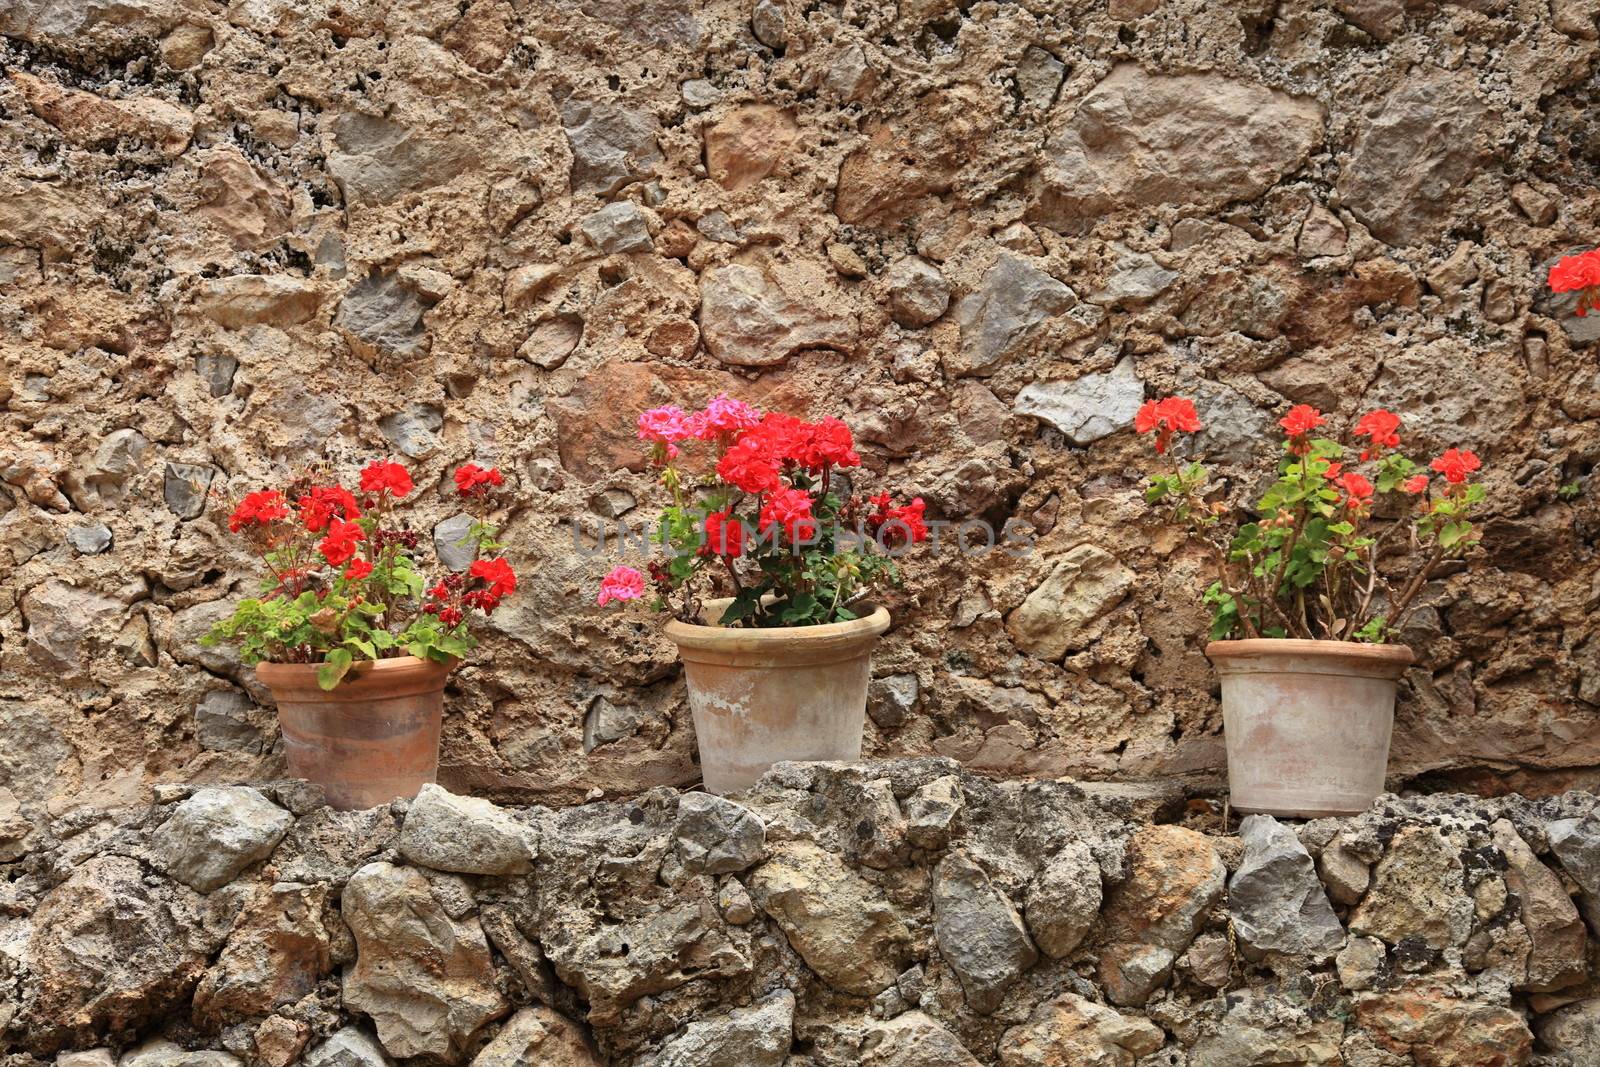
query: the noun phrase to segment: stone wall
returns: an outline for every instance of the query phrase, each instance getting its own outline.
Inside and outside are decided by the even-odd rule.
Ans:
[[[1558,798],[1386,797],[1363,816],[1290,825],[1257,815],[1226,837],[1217,810],[1178,791],[1055,782],[994,784],[941,759],[781,767],[737,801],[659,787],[632,800],[561,808],[504,808],[430,787],[411,804],[337,814],[296,783],[246,787],[163,787],[157,806],[70,815],[6,840],[0,888],[0,1036],[7,1067],[108,1067],[288,1067],[381,1067],[393,1057],[488,1067],[993,1067],[1593,1067],[1600,1048],[1600,799],[1574,791]]]
[[[1468,443],[1486,457],[1492,501],[1484,551],[1430,588],[1409,639],[1423,662],[1407,681],[1393,770],[1475,788],[1557,789],[1596,780],[1600,670],[1591,467],[1600,451],[1599,327],[1541,291],[1542,263],[1596,240],[1596,0],[1011,3],[602,0],[236,0],[12,0],[0,7],[0,351],[0,801],[7,805],[127,804],[161,781],[225,782],[278,773],[273,720],[248,672],[195,640],[249,585],[250,562],[219,526],[219,502],[320,458],[346,472],[385,452],[412,466],[427,528],[453,515],[444,472],[468,459],[505,468],[524,501],[502,515],[525,591],[451,690],[444,780],[464,792],[565,802],[694,781],[693,741],[673,653],[643,618],[590,606],[605,561],[577,556],[564,524],[654,500],[629,425],[639,406],[728,392],[797,412],[840,414],[860,429],[867,473],[923,495],[939,519],[1020,520],[1039,537],[1030,557],[946,555],[912,568],[878,663],[869,752],[946,755],[990,772],[1120,778],[1219,771],[1219,716],[1198,642],[1203,561],[1146,520],[1138,495],[1148,447],[1123,428],[1142,396],[1177,390],[1196,396],[1223,473],[1265,457],[1260,435],[1291,401],[1319,404],[1345,421],[1374,404],[1402,411],[1418,451]]]

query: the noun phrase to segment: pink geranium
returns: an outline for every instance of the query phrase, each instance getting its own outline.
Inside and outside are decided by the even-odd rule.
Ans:
[[[634,568],[619,564],[602,581],[597,601],[598,606],[604,606],[612,601],[629,601],[643,597],[645,590],[645,577]]]

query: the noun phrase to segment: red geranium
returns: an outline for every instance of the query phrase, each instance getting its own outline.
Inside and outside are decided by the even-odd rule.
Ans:
[[[704,529],[706,541],[703,549],[713,555],[737,558],[743,554],[744,528],[740,521],[732,517],[730,511],[718,511],[707,514]]]
[[[1579,292],[1576,314],[1582,318],[1591,309],[1600,310],[1600,248],[1572,256],[1563,257],[1550,269],[1547,280],[1552,291],[1558,293]]]
[[[330,565],[341,566],[352,559],[356,551],[357,544],[366,539],[366,535],[357,523],[332,519],[326,535],[318,545],[318,549]]]
[[[1403,481],[1402,487],[1405,492],[1412,494],[1420,494],[1428,489],[1429,477],[1425,474],[1417,474]]]
[[[248,525],[265,525],[288,518],[289,512],[284,494],[275,490],[260,490],[246,495],[231,515],[228,523],[230,531],[236,533]]]
[[[1362,417],[1357,423],[1354,430],[1355,435],[1369,437],[1371,444],[1361,454],[1361,460],[1367,460],[1382,454],[1384,449],[1399,447],[1400,438],[1397,432],[1401,424],[1400,418],[1384,409],[1378,409]]]
[[[1280,425],[1290,437],[1302,437],[1326,422],[1325,417],[1311,405],[1300,404],[1292,407],[1284,418],[1280,420]]]
[[[775,526],[781,526],[790,542],[809,540],[815,536],[816,526],[813,517],[811,496],[801,489],[782,488],[772,493],[763,506],[759,516],[759,528],[764,533]]]
[[[1346,472],[1337,480],[1344,493],[1342,505],[1351,510],[1358,511],[1370,504],[1374,493],[1374,487],[1368,479],[1356,472]]]
[[[1136,413],[1134,425],[1137,433],[1142,434],[1156,431],[1155,448],[1158,453],[1165,453],[1175,432],[1196,432],[1202,428],[1198,415],[1192,401],[1177,396],[1163,399],[1146,401]]]
[[[1469,475],[1481,467],[1481,461],[1472,451],[1451,448],[1431,462],[1431,469],[1442,474],[1450,484],[1461,484],[1467,481]]]
[[[361,513],[354,495],[342,486],[314,487],[309,492],[301,496],[297,502],[301,519],[310,532],[323,532],[335,518],[352,521],[360,517]]]
[[[484,468],[472,463],[467,463],[458,468],[454,473],[454,480],[459,494],[464,497],[486,494],[492,488],[503,485],[503,476],[497,468]]]
[[[766,493],[777,489],[780,484],[778,464],[773,457],[767,441],[760,437],[747,435],[734,444],[717,463],[717,475],[725,481],[746,493]]]
[[[344,579],[351,581],[361,580],[371,575],[373,569],[372,564],[366,560],[357,558],[351,561],[344,573]]]
[[[387,461],[379,460],[371,463],[360,474],[360,486],[363,492],[375,494],[388,493],[397,498],[403,498],[413,490],[414,483],[406,468],[400,464]]]
[[[919,543],[927,540],[928,530],[924,520],[925,502],[921,497],[915,497],[907,505],[887,508],[882,511],[883,520],[879,527],[888,534],[890,542],[899,543],[906,540],[912,543]]]

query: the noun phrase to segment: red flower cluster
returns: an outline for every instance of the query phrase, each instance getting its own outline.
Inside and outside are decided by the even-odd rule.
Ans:
[[[468,591],[463,598],[464,603],[477,608],[487,615],[491,614],[505,596],[515,592],[517,585],[517,577],[509,562],[502,557],[476,560],[469,567],[469,578],[484,583],[482,587]]]
[[[1368,460],[1381,455],[1384,449],[1398,447],[1400,443],[1398,432],[1401,422],[1399,417],[1383,409],[1378,409],[1362,417],[1357,423],[1354,429],[1354,435],[1369,437],[1370,445],[1361,452],[1361,460]]]
[[[744,546],[744,533],[743,524],[738,520],[731,517],[731,511],[710,512],[706,518],[704,528],[705,542],[700,551],[705,555],[722,556],[737,558],[742,555]]]
[[[1374,492],[1374,486],[1366,477],[1354,472],[1345,472],[1338,478],[1337,483],[1344,492],[1340,505],[1353,512],[1361,512],[1372,503]]]
[[[1146,401],[1136,413],[1134,425],[1137,433],[1142,434],[1156,431],[1155,448],[1158,454],[1166,453],[1175,432],[1198,432],[1202,426],[1192,401],[1178,397],[1169,397],[1164,399]]]
[[[1304,404],[1293,405],[1284,418],[1280,420],[1280,425],[1290,437],[1302,437],[1326,423],[1326,418],[1312,406]]]
[[[1458,485],[1466,482],[1470,474],[1481,467],[1481,461],[1472,451],[1451,448],[1431,462],[1431,469],[1443,475],[1448,483]]]
[[[405,467],[397,463],[379,460],[372,463],[360,473],[360,487],[363,492],[374,494],[388,493],[397,499],[404,497],[414,489],[414,482]]]
[[[301,519],[308,531],[321,532],[327,529],[332,521],[339,519],[352,522],[362,516],[357,501],[351,492],[339,486],[315,487],[298,498],[297,505]]]
[[[248,525],[266,526],[288,518],[290,514],[284,494],[276,490],[260,490],[246,495],[229,518],[229,531],[236,533]]]
[[[875,508],[866,521],[867,530],[876,537],[881,537],[887,547],[894,547],[904,543],[920,543],[928,538],[928,529],[925,522],[925,501],[920,497],[915,497],[907,505],[893,506],[889,494],[881,493],[867,500]]]
[[[318,550],[331,566],[342,566],[353,558],[356,552],[358,543],[366,539],[366,534],[357,523],[335,519],[327,527],[327,534],[318,545]]]
[[[815,537],[817,528],[813,516],[811,495],[803,490],[791,488],[780,488],[773,492],[764,503],[759,515],[759,527],[763,534],[775,526],[781,526],[787,539],[792,543],[804,540],[809,541]]]
[[[1550,270],[1547,281],[1552,291],[1557,293],[1579,292],[1576,314],[1581,317],[1586,316],[1588,310],[1600,310],[1600,249],[1595,249],[1576,255],[1561,258]]]
[[[459,495],[463,497],[483,496],[503,484],[503,476],[497,468],[484,468],[472,463],[467,463],[458,468],[454,473],[454,479]]]

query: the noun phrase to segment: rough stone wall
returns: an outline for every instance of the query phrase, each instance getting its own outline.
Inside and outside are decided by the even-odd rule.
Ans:
[[[361,812],[332,812],[295,782],[253,788],[162,786],[156,806],[78,813],[0,837],[0,1050],[6,1067],[33,1067],[55,1055],[59,1067],[383,1067],[393,1059],[490,1067],[1146,1067],[1593,1067],[1600,1045],[1600,804],[1592,793],[1539,800],[1387,796],[1361,817],[1289,825],[1255,815],[1226,837],[1215,804],[1186,802],[1182,791],[1052,782],[993,784],[944,759],[782,767],[737,801],[660,787],[631,800],[560,808],[504,808],[430,787],[414,801]]]
[[[654,499],[628,426],[639,406],[728,392],[859,426],[868,476],[923,494],[938,518],[1024,521],[1040,538],[1030,557],[945,555],[915,567],[878,660],[869,752],[946,754],[983,770],[1111,778],[1218,772],[1221,723],[1198,640],[1203,562],[1145,519],[1138,492],[1148,449],[1123,428],[1141,397],[1179,389],[1199,398],[1207,449],[1228,469],[1263,457],[1256,439],[1291,401],[1316,403],[1345,420],[1378,403],[1402,412],[1417,450],[1469,444],[1485,455],[1493,500],[1483,553],[1431,587],[1410,639],[1423,661],[1406,683],[1392,769],[1478,787],[1548,789],[1592,780],[1600,761],[1597,515],[1588,473],[1600,449],[1599,323],[1541,295],[1542,264],[1597,237],[1597,0],[1012,3],[582,2],[13,0],[0,7],[0,352],[0,785],[21,803],[126,803],[160,780],[226,781],[275,772],[273,720],[248,672],[194,640],[247,586],[248,565],[203,494],[239,494],[315,457],[345,470],[387,452],[414,468],[427,527],[452,516],[443,472],[469,458],[505,468],[524,500],[503,516],[525,591],[451,691],[444,779],[464,791],[565,800],[694,780],[692,735],[672,651],[641,616],[596,611],[590,593],[608,561],[578,557],[564,525]]]

